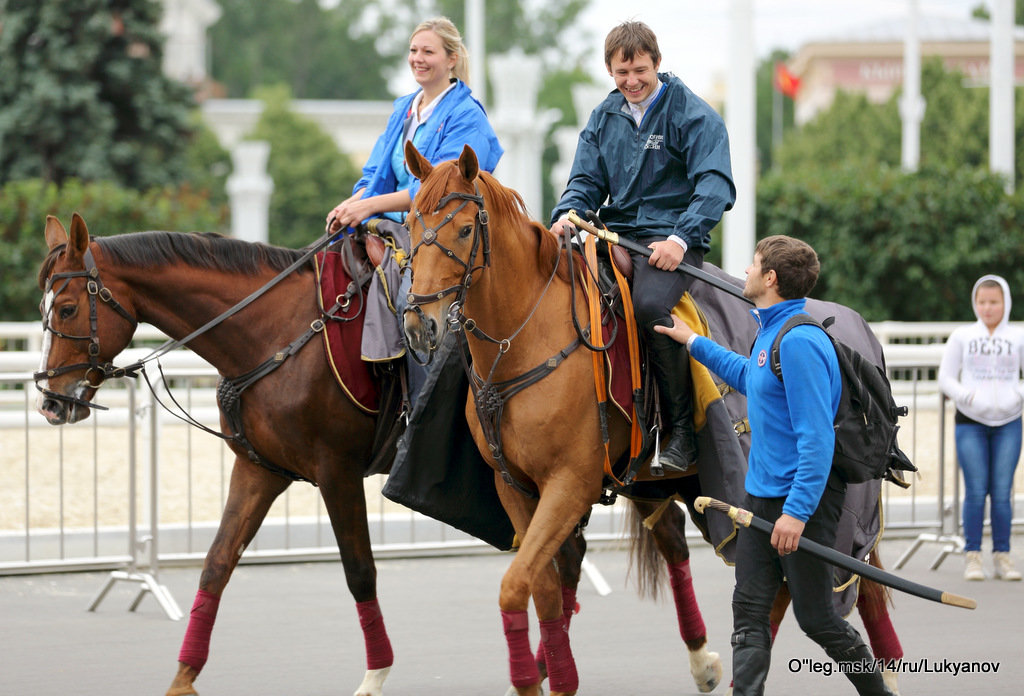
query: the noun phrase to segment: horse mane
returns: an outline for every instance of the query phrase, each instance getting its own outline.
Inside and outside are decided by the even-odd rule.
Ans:
[[[100,248],[116,263],[143,267],[159,266],[170,263],[182,263],[195,267],[247,274],[254,273],[265,267],[275,271],[282,271],[303,255],[306,250],[295,250],[239,240],[214,233],[189,233],[153,231],[125,234],[95,239]]]
[[[514,229],[529,229],[537,245],[537,259],[539,268],[546,273],[551,272],[563,250],[557,238],[538,222],[529,218],[524,201],[518,192],[504,186],[490,173],[481,170],[477,178],[486,202],[492,230],[497,220],[507,221],[508,225]],[[423,183],[417,196],[418,207],[425,210],[435,210],[439,202],[450,192],[448,182],[454,176],[462,177],[456,161],[447,161],[437,165]],[[559,275],[564,279],[568,278],[567,264],[560,264]]]

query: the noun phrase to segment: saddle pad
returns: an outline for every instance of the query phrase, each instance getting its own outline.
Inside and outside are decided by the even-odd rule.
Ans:
[[[336,316],[352,320],[343,321],[326,318],[326,330],[321,332],[327,360],[341,389],[356,406],[369,413],[376,414],[379,408],[380,395],[379,386],[368,364],[361,359],[361,349],[364,315],[362,302],[353,301],[348,308],[334,311]],[[321,310],[330,310],[345,292],[350,282],[350,278],[342,262],[340,253],[329,251],[316,254],[315,279]]]

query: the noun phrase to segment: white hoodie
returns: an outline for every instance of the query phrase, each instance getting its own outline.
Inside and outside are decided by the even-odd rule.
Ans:
[[[972,309],[980,282],[995,280],[1003,290],[1004,312],[1000,322],[991,334],[980,317],[975,323],[955,329],[948,339],[938,373],[939,386],[946,395],[954,401],[958,410],[971,419],[989,426],[999,426],[1020,418],[1024,404],[1024,386],[1021,381],[1021,372],[1024,367],[1024,330],[1008,324],[1011,306],[1011,299],[1007,281],[998,275],[985,275],[976,282],[972,291]]]

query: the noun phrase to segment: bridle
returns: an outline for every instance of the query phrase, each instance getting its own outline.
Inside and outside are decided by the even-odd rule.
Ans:
[[[47,279],[43,294],[48,295],[57,281],[64,281],[51,298],[49,308],[43,308],[42,322],[44,330],[59,338],[89,342],[88,362],[58,367],[32,373],[37,388],[45,397],[61,402],[102,410],[107,408],[89,401],[43,388],[40,381],[85,368],[85,382],[91,388],[97,389],[104,379],[127,377],[137,378],[140,372],[146,375],[145,364],[171,351],[186,345],[195,338],[210,330],[252,303],[342,235],[326,235],[266,284],[230,308],[181,339],[169,339],[143,358],[125,367],[117,367],[111,362],[101,362],[97,307],[97,298],[109,306],[131,324],[133,334],[139,323],[113,296],[100,279],[91,248],[87,248],[83,254],[84,270],[54,273]],[[90,336],[81,336],[63,333],[52,328],[50,314],[56,305],[56,298],[74,278],[87,278],[86,289],[90,306]],[[253,381],[278,365],[286,357],[295,352],[313,336],[324,329],[324,322],[322,318],[313,322],[308,330],[285,350],[280,351],[246,377]],[[188,421],[215,435],[221,435],[190,418]],[[93,382],[87,378],[91,372],[99,372],[100,380]]]
[[[445,215],[437,225],[428,228],[419,209],[412,211],[424,230],[421,240],[413,247],[408,268],[421,246],[437,246],[447,256],[459,262],[465,270],[460,283],[430,294],[408,293],[408,312],[415,312],[428,335],[428,358],[422,362],[410,347],[410,355],[421,364],[429,364],[439,347],[433,330],[420,307],[438,301],[451,294],[457,295],[448,308],[447,323],[464,343],[458,351],[473,394],[479,422],[491,454],[505,483],[529,498],[538,498],[536,489],[512,476],[503,451],[500,423],[505,405],[513,396],[541,380],[556,369],[582,344],[582,334],[578,336],[564,348],[531,369],[510,379],[495,382],[495,375],[500,361],[510,350],[512,342],[528,324],[539,308],[558,272],[561,253],[557,257],[545,286],[524,320],[510,336],[502,339],[494,338],[479,328],[475,320],[462,313],[466,293],[472,284],[473,272],[490,267],[490,240],[488,228],[489,217],[479,187],[474,183],[475,194],[453,192],[442,198],[434,210],[434,215],[452,200],[462,200],[456,209]],[[474,203],[478,209],[474,221],[474,237],[468,261],[463,261],[454,251],[438,242],[438,231],[447,224],[469,203]],[[480,376],[469,359],[464,344],[467,334],[486,342],[497,345],[498,350],[486,378]],[[476,266],[476,257],[482,245],[485,263]]]
[[[103,285],[90,248],[83,253],[84,270],[54,273],[47,279],[44,292],[50,299],[49,307],[43,310],[42,323],[44,331],[58,338],[77,341],[88,341],[88,362],[78,363],[35,372],[33,378],[37,388],[43,395],[50,399],[102,410],[107,408],[77,397],[59,393],[40,386],[40,380],[46,380],[84,368],[85,372],[83,379],[87,386],[95,389],[107,378],[137,377],[141,362],[125,368],[117,367],[111,362],[102,362],[99,358],[101,351],[98,323],[98,301],[105,303],[130,324],[133,333],[139,322],[113,296],[110,290]],[[75,278],[86,278],[86,291],[89,303],[89,336],[62,333],[52,326],[52,314],[57,298]],[[96,382],[89,378],[91,373],[98,373],[99,378]],[[56,292],[52,290],[57,283],[61,283]]]
[[[452,192],[443,197],[435,207],[433,213],[437,213],[453,200],[460,200],[461,204],[445,215],[434,227],[428,227],[419,209],[414,209],[413,215],[423,229],[421,240],[412,248],[406,268],[411,272],[412,262],[417,252],[424,246],[435,246],[447,256],[462,265],[465,270],[461,282],[430,294],[408,293],[406,313],[414,313],[428,334],[428,356],[423,360],[410,348],[410,354],[417,363],[424,365],[431,363],[438,348],[436,335],[421,307],[439,301],[451,294],[457,295],[449,308],[448,322],[457,324],[466,293],[472,283],[474,272],[490,267],[490,252],[489,217],[483,197],[480,193],[478,185],[474,183],[475,194]],[[473,239],[468,261],[464,261],[452,250],[439,242],[438,231],[453,221],[456,215],[471,203],[477,205],[477,212],[474,218]],[[483,264],[477,265],[476,260],[482,246]]]

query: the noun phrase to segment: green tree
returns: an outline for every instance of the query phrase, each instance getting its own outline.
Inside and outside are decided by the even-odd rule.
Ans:
[[[0,182],[35,177],[59,183],[73,176],[88,180],[109,180],[140,189],[180,181],[184,173],[183,150],[189,133],[188,114],[193,104],[190,89],[165,77],[161,71],[162,40],[158,27],[163,5],[156,0],[0,0]]]
[[[324,231],[326,215],[336,204],[348,196],[360,173],[348,157],[341,153],[333,140],[314,123],[294,113],[289,107],[290,95],[286,86],[257,89],[257,95],[265,104],[260,120],[248,138],[268,141],[271,147],[267,170],[275,185],[270,204],[269,237],[272,244],[295,248],[305,246],[316,240]]]
[[[259,86],[287,84],[296,98],[339,99],[385,99],[389,94],[385,77],[399,55],[404,55],[407,47],[404,42],[379,54],[377,35],[395,22],[389,13],[377,13],[375,20],[362,21],[373,5],[369,0],[341,0],[333,7],[325,8],[316,0],[218,0],[222,10],[221,18],[210,29],[212,77],[223,85],[230,98],[249,98]]]

